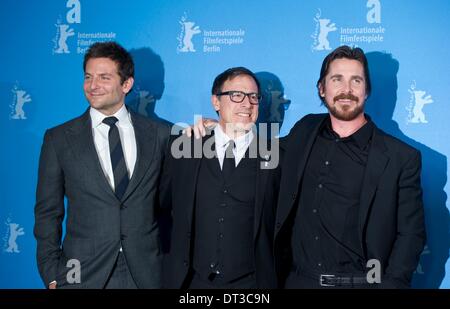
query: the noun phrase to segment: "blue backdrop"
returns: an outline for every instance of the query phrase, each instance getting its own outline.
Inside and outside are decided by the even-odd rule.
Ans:
[[[331,50],[342,44],[360,46],[368,54],[374,92],[367,103],[367,110],[379,127],[419,149],[423,156],[423,182],[428,242],[414,277],[414,286],[421,288],[450,288],[449,240],[448,169],[447,157],[450,153],[447,133],[450,129],[448,99],[450,45],[447,40],[450,27],[450,2],[446,0],[343,0],[339,1],[323,0],[310,1],[290,0],[229,0],[225,1],[197,0],[160,1],[54,0],[29,1],[23,0],[4,0],[0,5],[2,70],[0,85],[2,151],[0,157],[2,176],[0,196],[0,288],[43,288],[37,270],[35,256],[36,245],[33,235],[35,193],[39,153],[44,130],[80,115],[88,106],[82,91],[83,76],[82,59],[87,47],[97,41],[116,40],[132,52],[136,65],[136,85],[127,99],[129,105],[142,114],[171,122],[194,123],[194,114],[215,117],[210,101],[210,89],[215,75],[232,66],[245,66],[257,73],[263,84],[265,97],[261,112],[268,121],[282,123],[281,136],[287,134],[295,122],[307,113],[326,112],[317,95],[315,85],[323,58]]]

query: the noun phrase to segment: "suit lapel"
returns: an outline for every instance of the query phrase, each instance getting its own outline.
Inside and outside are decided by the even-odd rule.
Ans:
[[[136,151],[137,153],[135,166],[132,177],[122,199],[125,200],[137,187],[153,161],[154,152],[157,142],[156,137],[159,133],[157,127],[150,122],[144,121],[138,117],[136,115],[133,111],[129,110],[135,134],[136,142]]]
[[[253,233],[254,241],[256,241],[256,238],[262,218],[262,211],[264,203],[265,196],[266,190],[266,185],[268,180],[268,176],[271,170],[261,168],[262,165],[269,164],[268,162],[270,159],[269,157],[261,158],[259,154],[259,141],[255,140],[258,138],[258,134],[254,134],[254,142],[258,145],[257,149],[258,151],[256,169],[256,187],[255,194],[256,192],[255,201],[254,224],[254,229]],[[252,148],[252,145],[248,146]]]
[[[90,174],[90,175],[109,196],[116,197],[104,174],[94,143],[89,108],[87,110],[73,126],[66,131],[68,144],[70,145],[77,161],[85,165]]]
[[[297,152],[295,153],[300,153],[303,154],[299,156],[299,158],[296,177],[296,187],[298,188],[300,184],[308,158],[315,140],[318,134],[319,129],[323,121],[320,121],[314,128],[313,132],[307,137],[306,136],[305,144],[301,143],[295,144],[299,146]],[[299,148],[301,148],[304,147],[305,151],[303,151]],[[304,131],[307,132],[307,130]]]
[[[186,194],[187,207],[186,208],[186,218],[188,221],[188,226],[192,228],[192,220],[194,212],[195,198],[198,182],[198,177],[202,159],[203,155],[203,147],[206,141],[210,138],[214,139],[214,135],[212,133],[211,135],[207,135],[200,140],[196,139],[192,136],[191,139],[191,154],[194,154],[195,150],[193,149],[196,147],[201,147],[202,151],[202,155],[199,159],[194,155],[193,159],[188,158],[180,160],[188,160],[186,165],[189,169],[186,172],[187,175],[192,175],[192,181],[190,180],[186,182],[186,190],[184,191]],[[183,138],[187,138],[185,135]]]
[[[389,158],[385,153],[387,148],[386,147],[382,136],[377,128],[374,128],[374,131],[366,168],[361,189],[359,219],[359,232],[362,244],[362,237],[367,217],[375,192],[380,180],[380,178],[386,168]]]
[[[279,212],[279,216],[277,210],[277,221],[284,222],[292,209],[294,202],[297,200],[296,197],[290,198],[293,194],[298,196],[300,189],[300,184],[309,155],[322,123],[326,120],[326,116],[318,121],[308,124],[301,128],[299,128],[299,134],[295,135],[296,140],[291,136],[287,142],[289,143],[284,147],[286,150],[286,155],[284,160],[281,187],[285,186],[289,189],[279,193],[283,195],[286,194],[289,198],[289,202],[286,207],[280,207]],[[286,195],[280,198],[286,199]],[[297,168],[291,168],[291,166],[295,167]]]

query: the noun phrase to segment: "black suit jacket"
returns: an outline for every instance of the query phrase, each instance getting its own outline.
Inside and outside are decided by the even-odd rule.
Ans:
[[[397,139],[387,134],[375,127],[360,196],[359,223],[359,235],[361,248],[367,260],[378,259],[382,269],[381,287],[408,287],[425,242],[425,233],[421,183],[420,184],[421,164],[421,157],[420,152]],[[316,115],[307,115],[296,124],[282,143],[285,153],[276,220],[275,239],[275,257],[277,270],[281,283],[285,280],[291,266],[290,237],[291,237],[294,211],[298,204],[298,194],[303,175],[308,158],[320,126],[328,114],[318,114]]]
[[[167,158],[163,173],[161,195],[163,206],[172,210],[173,223],[171,237],[170,250],[164,261],[164,286],[168,288],[181,288],[191,265],[191,253],[193,219],[196,187],[201,161],[200,157],[191,159],[187,158],[175,159],[171,153]],[[270,159],[266,160],[258,156],[257,183],[253,232],[254,244],[254,251],[257,283],[260,288],[276,288],[276,278],[273,260],[273,236],[275,215],[280,175],[280,164],[270,166]],[[200,147],[211,137],[214,142],[214,136],[207,136],[200,140],[190,139],[193,148],[195,143],[199,143]],[[258,166],[266,163],[272,168],[262,169]],[[186,135],[179,138],[187,140]]]
[[[57,287],[103,288],[110,273],[121,245],[131,273],[139,288],[161,288],[162,257],[156,212],[157,190],[164,155],[168,144],[169,128],[130,111],[137,144],[137,157],[134,171],[128,187],[122,199],[118,200],[108,182],[101,167],[94,143],[89,108],[83,115],[57,127],[48,130],[45,134],[40,157],[39,172],[35,210],[35,224],[34,231],[37,242],[37,261],[40,274],[46,287],[53,280],[57,280]],[[81,262],[81,284],[67,284],[66,276],[73,266],[69,268],[65,265],[71,258]],[[65,237],[61,244],[63,218],[67,219]],[[67,201],[67,208],[63,207],[65,197]]]

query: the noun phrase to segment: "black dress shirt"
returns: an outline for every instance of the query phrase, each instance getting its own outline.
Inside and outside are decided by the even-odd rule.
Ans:
[[[293,229],[292,244],[294,265],[298,267],[324,273],[346,272],[351,273],[363,271],[365,266],[358,227],[359,205],[361,186],[368,157],[374,125],[370,120],[356,132],[346,138],[341,138],[332,129],[329,117],[321,127],[311,150],[300,187],[300,196]]]

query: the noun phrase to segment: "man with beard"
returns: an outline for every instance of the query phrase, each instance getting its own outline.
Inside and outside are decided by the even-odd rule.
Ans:
[[[411,279],[425,242],[425,235],[421,185],[420,181],[421,165],[420,152],[380,130],[364,112],[364,104],[371,91],[367,60],[361,49],[342,46],[332,52],[324,59],[317,84],[319,96],[328,109],[328,114],[307,115],[296,124],[281,145],[285,149],[275,228],[275,261],[280,284],[287,288],[319,288],[323,287],[354,288],[402,288],[410,286]]]

